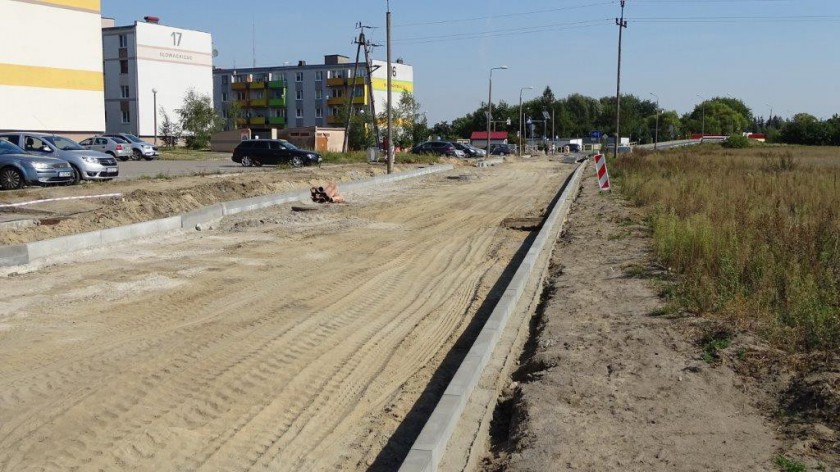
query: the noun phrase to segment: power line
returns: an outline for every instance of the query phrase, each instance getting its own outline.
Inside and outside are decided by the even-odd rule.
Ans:
[[[418,44],[422,43],[452,40],[467,39],[475,39],[520,34],[524,32],[538,32],[585,28],[587,27],[600,26],[612,19],[599,19],[568,23],[563,23],[513,28],[498,29],[472,33],[462,33],[406,38],[398,40],[393,40],[393,42]]]
[[[441,20],[425,22],[407,23],[396,25],[393,27],[405,27],[457,23],[486,20],[490,19],[507,18],[519,16],[524,16],[572,10],[589,8],[599,6],[611,5],[614,1],[606,1],[604,2],[592,3],[578,6],[557,8],[514,13],[501,14],[490,16],[477,17]]]

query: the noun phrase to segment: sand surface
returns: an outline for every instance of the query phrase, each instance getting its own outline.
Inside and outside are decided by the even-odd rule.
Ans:
[[[528,233],[500,227],[503,218],[539,216],[572,167],[546,161],[516,162],[485,170],[459,169],[449,175],[469,173],[475,178],[454,180],[440,174],[346,196],[351,203],[298,213],[285,206],[229,217],[208,230],[178,233],[117,244],[0,273],[0,470],[363,470],[382,457],[384,446],[428,383],[435,369],[481,304]]]

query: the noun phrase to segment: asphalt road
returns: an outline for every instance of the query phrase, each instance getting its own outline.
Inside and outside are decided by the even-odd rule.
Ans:
[[[129,180],[144,177],[177,176],[200,174],[237,173],[248,172],[264,172],[276,168],[272,166],[260,168],[254,167],[247,168],[235,163],[228,158],[226,159],[200,160],[164,160],[142,161],[131,161],[119,162],[120,175],[117,180]]]

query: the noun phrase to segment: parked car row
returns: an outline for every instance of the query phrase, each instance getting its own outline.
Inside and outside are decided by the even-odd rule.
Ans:
[[[5,139],[0,139],[0,188],[7,190],[20,188],[26,185],[53,184],[68,184],[74,181],[74,171],[69,162],[58,158],[50,157],[41,157],[26,153],[23,149]]]
[[[427,154],[462,158],[467,157],[484,157],[487,153],[482,149],[478,148],[469,144],[445,141],[427,141],[414,146],[410,151],[415,154]]]

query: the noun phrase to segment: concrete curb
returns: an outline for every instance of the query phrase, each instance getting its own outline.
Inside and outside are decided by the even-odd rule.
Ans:
[[[0,267],[9,266],[25,265],[42,258],[95,247],[112,243],[180,229],[194,229],[197,225],[217,220],[229,215],[292,202],[309,200],[310,194],[308,189],[304,191],[297,191],[249,198],[207,206],[181,215],[123,226],[18,245],[0,246]],[[415,177],[452,170],[454,165],[436,165],[402,173],[378,176],[373,178],[345,183],[341,185],[343,190],[361,189]]]
[[[468,402],[470,395],[476,387],[510,316],[514,312],[521,297],[532,276],[542,274],[542,269],[546,262],[540,264],[541,256],[551,249],[559,234],[573,201],[570,197],[578,190],[583,172],[586,167],[585,163],[578,167],[572,175],[520,266],[449,384],[442,397],[424,426],[400,468],[400,472],[429,472],[437,470],[451,436]]]

